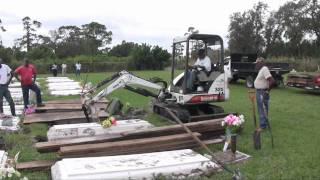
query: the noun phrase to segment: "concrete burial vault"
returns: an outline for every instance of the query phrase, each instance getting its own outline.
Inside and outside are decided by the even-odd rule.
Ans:
[[[72,158],[64,159],[55,163],[51,168],[52,180],[94,180],[98,179],[111,180],[125,180],[132,179],[130,180],[152,179],[159,174],[166,176],[170,176],[176,179],[185,179],[188,177],[199,176],[199,175],[218,168],[218,166],[207,158],[189,149],[182,150],[168,151],[151,153],[127,155],[99,157],[81,158]]]

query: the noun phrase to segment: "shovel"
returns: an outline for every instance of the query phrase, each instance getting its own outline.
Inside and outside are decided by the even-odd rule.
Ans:
[[[253,134],[253,141],[254,149],[259,150],[261,149],[261,139],[259,127],[257,126],[256,113],[255,107],[256,99],[256,93],[254,89],[250,89],[248,92],[249,96],[250,101],[251,99],[252,106],[252,110],[254,122],[255,130]]]

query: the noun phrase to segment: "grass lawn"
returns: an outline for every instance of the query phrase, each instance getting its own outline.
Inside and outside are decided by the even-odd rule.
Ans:
[[[274,89],[271,93],[270,110],[269,114],[274,136],[275,148],[271,148],[270,136],[268,132],[262,133],[262,150],[258,151],[253,149],[252,138],[252,134],[254,130],[253,124],[251,104],[249,100],[247,90],[242,82],[230,85],[231,91],[231,97],[229,101],[220,104],[227,111],[235,111],[244,114],[246,121],[244,131],[238,138],[238,150],[253,156],[250,160],[242,164],[231,166],[235,168],[239,167],[243,175],[248,179],[320,179],[320,123],[319,112],[320,102],[320,93],[311,93],[296,89],[280,88]],[[14,155],[16,152],[21,151],[19,161],[44,160],[55,158],[55,153],[42,154],[38,153],[33,146],[34,143],[32,137],[36,135],[46,135],[48,128],[45,124],[33,124],[25,127],[25,129],[30,129],[31,132],[26,131],[18,133],[8,134],[4,134],[6,141],[10,146],[10,155]],[[148,108],[150,99],[124,90],[118,90],[111,94],[110,97],[116,97],[125,102],[129,102],[132,106],[136,106]],[[170,79],[170,71],[142,71],[133,73],[139,76],[148,78],[157,76],[166,80]],[[50,179],[50,172],[22,172],[30,179]],[[96,83],[112,73],[90,73],[87,78],[89,82]],[[166,124],[166,121],[157,115],[150,114],[146,119],[158,126]],[[208,179],[230,179],[231,175],[225,172],[219,172]],[[211,146],[213,151],[222,149],[221,145]],[[45,93],[44,100],[54,99]],[[87,77],[83,73],[79,79],[83,80]],[[62,97],[65,98],[75,98],[74,97]],[[76,79],[73,75],[69,76]],[[43,89],[44,93],[47,90]]]

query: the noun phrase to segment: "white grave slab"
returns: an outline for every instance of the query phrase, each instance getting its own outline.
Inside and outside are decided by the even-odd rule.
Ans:
[[[79,90],[60,90],[56,91],[55,89],[55,91],[51,91],[50,94],[56,96],[62,96],[75,95],[79,95],[82,91],[82,89],[77,89]]]
[[[16,115],[20,115],[23,114],[24,106],[24,105],[19,104],[15,102],[15,109]],[[10,115],[11,115],[11,112],[10,107],[7,102],[4,102],[3,110],[3,114]]]
[[[59,77],[47,77],[47,79],[69,79],[69,77],[61,76],[57,76]]]
[[[76,82],[74,80],[66,78],[61,78],[57,79],[47,79],[46,82],[51,83],[67,82]]]
[[[19,82],[14,82],[9,84],[9,88],[14,87],[21,87],[21,83]]]
[[[16,131],[20,129],[19,122],[20,122],[20,118],[18,117],[14,117],[10,118],[6,118],[7,120],[2,119],[4,118],[0,118],[0,130],[11,131]],[[12,121],[12,125],[9,126],[8,123],[7,123],[3,121],[8,121],[8,120]]]
[[[151,153],[127,155],[84,158],[70,158],[59,161],[51,167],[52,180],[98,180],[96,179],[105,180],[141,180],[143,179],[148,180],[154,179],[155,175],[161,174],[165,176],[170,176],[174,179],[186,179],[189,177],[196,177],[203,173],[211,170],[217,168],[217,165],[205,157],[189,149],[184,150],[170,151]]]
[[[48,87],[49,91],[65,90],[74,90],[81,89],[83,88],[78,85],[74,86],[73,85],[71,86],[67,85],[69,86],[50,86]]]
[[[75,82],[60,82],[52,83],[48,83],[48,87],[61,86],[79,86],[80,88],[80,83],[78,82],[73,81]]]
[[[50,128],[47,133],[48,141],[51,141],[61,139],[65,139],[82,137],[95,136],[104,135],[110,137],[120,137],[122,133],[126,132],[130,132],[138,130],[142,130],[154,127],[154,126],[147,121],[138,119],[133,119],[129,120],[123,120],[117,121],[117,124],[112,126],[108,128],[103,128],[100,124],[96,123],[83,123],[73,124],[55,125]]]
[[[23,99],[22,99],[18,101],[17,102],[17,98],[15,102],[15,99],[13,99],[16,106],[17,105],[23,105]],[[3,101],[3,105],[9,105],[9,104],[4,98]]]
[[[22,108],[22,110],[18,109],[16,109],[15,113],[16,111],[16,115],[22,115],[24,112]],[[3,114],[10,115],[11,115],[11,113],[10,109],[4,109],[4,110]]]
[[[11,96],[14,102],[23,102],[23,95],[19,96],[21,95],[15,95],[11,94]],[[5,97],[4,99],[3,97],[3,101],[6,101]]]
[[[9,88],[10,93],[21,93],[22,95],[22,88],[20,87],[16,88]]]

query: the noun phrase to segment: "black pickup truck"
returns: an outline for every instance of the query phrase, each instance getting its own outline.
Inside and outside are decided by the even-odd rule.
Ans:
[[[254,81],[258,73],[258,72],[255,68],[255,62],[257,58],[257,54],[231,54],[230,58],[231,62],[231,66],[232,82],[235,82],[240,79],[246,80],[246,86],[250,88],[254,88]],[[290,72],[290,68],[288,63],[286,63],[268,62],[266,59],[266,64],[270,71],[274,79],[276,80],[276,84],[279,85],[283,84],[283,77],[282,75],[287,73]]]

